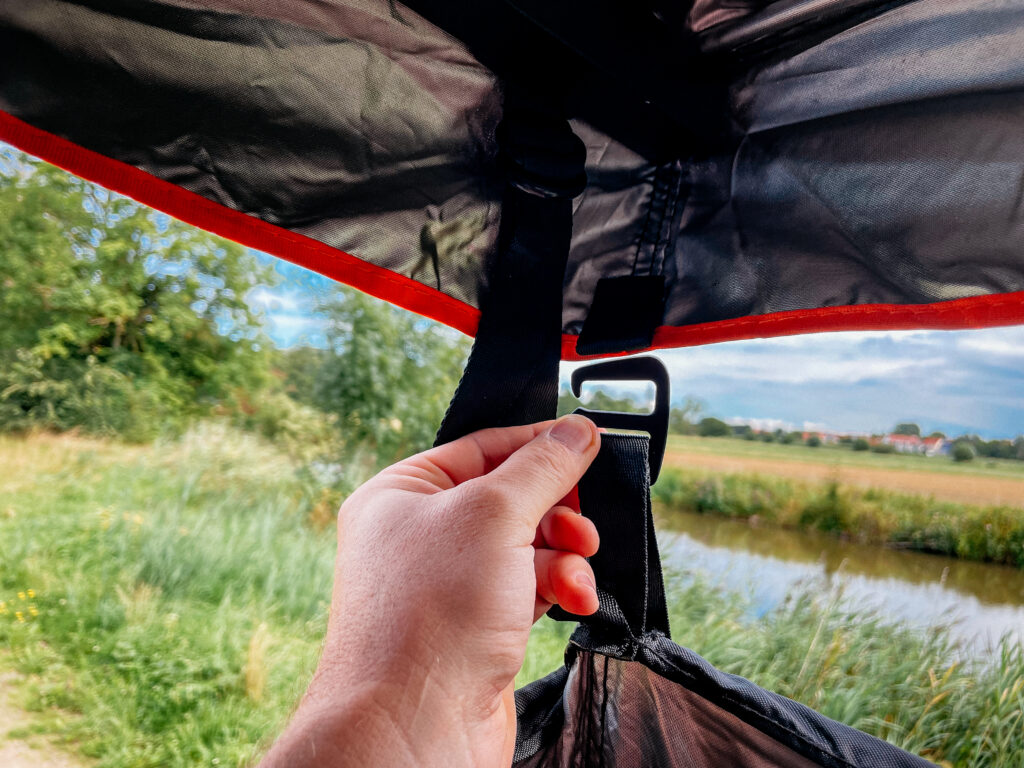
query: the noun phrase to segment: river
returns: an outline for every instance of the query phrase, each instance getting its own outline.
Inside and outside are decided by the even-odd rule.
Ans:
[[[873,612],[883,618],[925,631],[945,625],[968,656],[986,656],[1004,634],[1024,644],[1024,570],[908,551],[845,542],[824,534],[750,526],[747,522],[695,514],[674,513],[660,525],[659,539],[663,562],[669,570],[697,573],[711,584],[750,596],[752,611],[758,616],[778,605],[794,588],[819,586],[823,591],[841,587],[844,607]]]

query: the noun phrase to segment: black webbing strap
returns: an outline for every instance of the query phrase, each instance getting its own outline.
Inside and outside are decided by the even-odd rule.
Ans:
[[[652,632],[670,635],[663,580],[652,515],[649,488],[648,437],[643,435],[604,433],[599,454],[580,482],[579,491],[581,511],[595,523],[601,539],[600,550],[589,560],[595,573],[600,605],[598,612],[591,617],[578,617],[554,607],[549,613],[553,618],[582,622],[573,637],[574,644],[621,658],[633,658],[644,637]]]
[[[508,107],[498,134],[507,177],[497,247],[486,295],[481,300],[481,317],[476,339],[465,371],[436,437],[435,444],[446,443],[478,429],[520,425],[553,418],[557,409],[558,367],[561,356],[562,290],[572,230],[572,198],[585,187],[585,148],[566,121],[535,110]]]

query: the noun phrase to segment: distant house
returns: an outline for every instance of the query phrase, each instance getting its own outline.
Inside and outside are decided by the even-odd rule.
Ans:
[[[882,438],[882,443],[892,446],[895,451],[899,453],[925,453],[924,443],[920,437],[916,435],[890,434]]]
[[[892,446],[897,453],[908,453],[921,454],[931,457],[939,455],[947,455],[949,451],[949,446],[946,440],[940,437],[932,437],[922,438],[916,435],[890,434],[882,438],[881,443]]]
[[[922,439],[925,455],[931,457],[939,455],[948,455],[950,451],[950,444],[943,437],[928,437]]]

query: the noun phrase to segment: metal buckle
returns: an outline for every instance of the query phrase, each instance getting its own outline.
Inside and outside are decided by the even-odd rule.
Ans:
[[[572,371],[571,388],[573,395],[580,398],[583,383],[589,381],[651,381],[655,386],[655,406],[652,413],[643,414],[593,410],[580,407],[573,412],[589,418],[599,427],[647,432],[650,436],[648,461],[650,469],[650,483],[654,483],[660,473],[666,447],[670,410],[670,384],[668,372],[660,361],[653,357],[635,357],[608,361],[585,366]]]

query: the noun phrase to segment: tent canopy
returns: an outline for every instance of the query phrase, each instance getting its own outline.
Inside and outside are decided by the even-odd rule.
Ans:
[[[697,0],[693,3],[488,0],[469,2],[354,0],[37,0],[0,5],[0,139],[202,227],[313,269],[468,333],[475,333],[502,212],[496,133],[506,80],[525,66],[557,77],[565,111],[586,147],[587,188],[573,201],[572,237],[562,299],[562,357],[822,330],[927,327],[959,329],[1024,321],[1024,0]],[[609,337],[577,347],[586,321],[633,301],[651,316],[642,340]],[[626,278],[598,291],[599,280]]]

